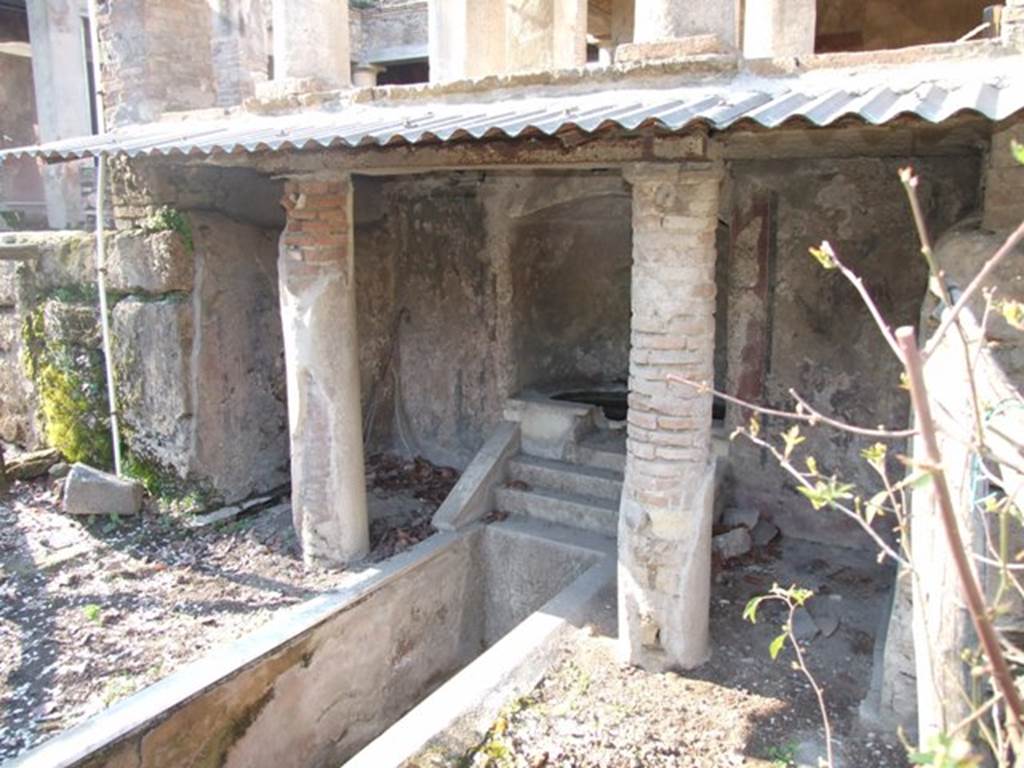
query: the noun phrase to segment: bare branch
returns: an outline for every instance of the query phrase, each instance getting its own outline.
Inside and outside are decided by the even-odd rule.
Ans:
[[[912,429],[900,430],[890,430],[882,428],[872,429],[849,424],[822,414],[814,409],[791,388],[789,392],[802,408],[806,409],[807,413],[779,410],[759,405],[728,394],[713,388],[705,382],[699,382],[674,374],[667,374],[665,379],[689,386],[701,393],[710,393],[725,401],[760,414],[814,425],[822,423],[843,431],[865,436],[883,439],[904,439],[915,435],[916,431]]]
[[[962,541],[942,463],[923,375],[923,362],[917,347],[913,327],[904,327],[897,330],[896,337],[902,350],[911,390],[911,397],[929,467],[940,517],[963,593],[980,641],[991,666],[992,681],[1004,698],[1012,718],[1010,725],[1014,733],[1019,733],[1023,708],[1014,681],[1004,657],[997,636],[989,618],[982,594]]]
[[[941,341],[944,335],[973,296],[982,286],[997,266],[1024,240],[1024,221],[1020,226],[1011,234],[999,249],[983,266],[964,290],[952,308],[945,311],[941,322],[937,330],[930,340],[922,354],[924,361],[928,358]]]

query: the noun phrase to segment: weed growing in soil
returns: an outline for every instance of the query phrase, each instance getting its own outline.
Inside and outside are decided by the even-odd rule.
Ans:
[[[96,624],[100,624],[102,620],[102,609],[100,605],[93,603],[84,605],[82,610],[86,619]]]
[[[778,746],[778,745],[769,747],[765,753],[765,757],[772,762],[772,768],[789,768],[796,764],[796,744],[793,742],[789,742],[784,745]]]

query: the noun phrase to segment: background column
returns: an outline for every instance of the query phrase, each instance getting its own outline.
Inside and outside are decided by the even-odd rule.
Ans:
[[[710,546],[715,472],[711,450],[711,396],[665,380],[668,373],[711,383],[713,372],[715,284],[714,271],[720,168],[706,162],[679,166],[644,165],[630,169],[625,177],[633,186],[632,334],[626,477],[619,521],[619,637],[625,659],[648,668],[689,668],[704,662],[709,656]]]
[[[340,0],[273,0],[273,47],[275,80],[300,79],[317,80],[325,86],[345,87],[350,84],[350,51],[348,2]]]
[[[92,92],[89,85],[85,40],[85,3],[80,0],[39,0],[26,4],[32,53],[32,64],[40,142],[46,142],[86,135],[93,133],[90,103]],[[53,229],[76,228],[84,225],[85,219],[80,175],[85,163],[76,162],[44,167],[43,174],[48,223]]]
[[[635,0],[635,15],[634,41],[638,43],[654,42],[705,34],[716,34],[726,48],[736,48],[738,15],[737,0]]]
[[[365,486],[351,214],[351,177],[338,179],[289,181],[282,201],[287,213],[287,224],[281,238],[278,267],[286,365],[290,432],[293,519],[307,565],[341,566],[368,553],[369,539]]]

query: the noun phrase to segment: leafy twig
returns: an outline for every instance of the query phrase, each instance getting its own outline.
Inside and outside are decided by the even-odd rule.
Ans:
[[[802,607],[813,594],[810,590],[798,588],[794,585],[788,588],[782,588],[778,584],[774,584],[769,594],[754,597],[747,604],[742,617],[756,624],[758,609],[763,602],[773,600],[779,601],[786,605],[788,610],[788,617],[781,634],[776,637],[769,646],[770,657],[775,661],[788,639],[796,657],[795,667],[805,676],[815,694],[820,712],[825,734],[826,757],[827,765],[831,768],[834,764],[831,724],[824,697],[823,690],[808,667],[802,650],[794,632],[794,623],[796,610]]]

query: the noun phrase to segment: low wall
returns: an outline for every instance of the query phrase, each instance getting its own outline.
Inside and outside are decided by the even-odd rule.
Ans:
[[[515,523],[471,527],[466,533],[438,534],[384,564],[353,575],[350,586],[307,602],[220,651],[192,664],[24,755],[11,768],[215,766],[231,768],[335,767],[352,756],[528,614],[548,600],[600,557],[600,553],[521,532]],[[507,602],[514,608],[497,610]]]

